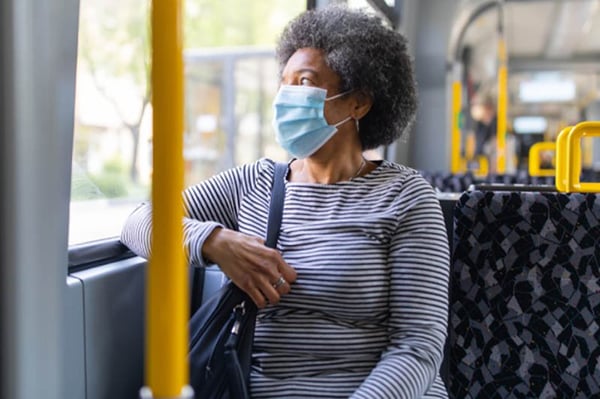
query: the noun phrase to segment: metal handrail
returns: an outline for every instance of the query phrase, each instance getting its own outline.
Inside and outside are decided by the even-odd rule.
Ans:
[[[600,193],[600,182],[591,182],[581,183],[580,177],[582,166],[582,161],[581,140],[585,137],[596,137],[600,136],[600,121],[586,121],[573,126],[566,127],[558,134],[556,142],[556,175],[555,184],[558,191],[563,192],[575,192]]]
[[[497,129],[496,138],[497,142],[496,173],[504,173],[506,168],[506,116],[508,98],[507,93],[507,59],[506,44],[503,31],[503,15],[502,8],[505,1],[499,0],[487,0],[473,4],[460,15],[451,33],[447,54],[448,74],[448,85],[451,95],[451,102],[449,110],[451,133],[451,161],[450,168],[452,173],[459,173],[464,171],[462,166],[467,164],[462,158],[460,149],[462,132],[458,123],[460,116],[462,102],[461,93],[462,92],[460,51],[464,37],[469,26],[488,10],[496,8],[499,10],[498,27],[498,78]]]
[[[181,195],[183,188],[184,165],[183,158],[183,73],[181,0],[164,1],[156,0],[152,2],[151,24],[152,28],[152,70],[151,77],[153,97],[153,161],[152,194],[153,210],[152,247],[147,274],[146,343],[146,385],[140,392],[141,398],[191,398],[194,394],[188,386],[187,344],[188,340],[187,322],[189,318],[187,273],[183,248],[183,206]]]
[[[596,121],[589,121],[579,123],[568,132],[566,143],[566,157],[567,171],[566,178],[567,191],[572,192],[600,192],[600,182],[594,182],[584,183],[580,182],[580,176],[582,165],[581,158],[581,139],[584,137],[596,137],[600,136],[600,122]]]

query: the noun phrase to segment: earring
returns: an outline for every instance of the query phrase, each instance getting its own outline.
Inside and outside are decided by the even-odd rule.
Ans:
[[[354,119],[355,121],[355,125],[357,133],[359,132],[359,119]]]

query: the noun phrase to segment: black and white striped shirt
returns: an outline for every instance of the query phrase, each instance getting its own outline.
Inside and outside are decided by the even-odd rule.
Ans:
[[[449,260],[447,238],[439,204],[430,185],[415,170],[383,160],[376,169],[364,176],[333,184],[287,183],[283,217],[278,247],[287,263],[297,270],[297,280],[279,304],[259,311],[255,335],[251,389],[253,398],[443,398],[447,396],[438,372],[442,360],[447,321]],[[203,265],[200,246],[217,225],[265,238],[270,191],[274,168],[272,160],[262,160],[227,171],[186,190],[184,194],[187,216],[185,222],[185,244],[190,261]],[[151,212],[148,204],[132,213],[122,232],[122,241],[138,254],[147,257],[149,252]]]

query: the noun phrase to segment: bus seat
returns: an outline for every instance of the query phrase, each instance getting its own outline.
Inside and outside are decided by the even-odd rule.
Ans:
[[[143,384],[144,346],[145,279],[146,261],[138,256],[68,274],[71,280],[80,282],[83,296],[77,300],[82,300],[84,342],[85,352],[85,399],[120,398],[131,398],[139,396],[139,390]]]
[[[440,192],[451,193],[460,193],[468,189],[469,185],[476,183],[477,181],[472,173],[468,172],[464,174],[454,174],[442,172],[431,172],[420,170],[419,173],[435,188]]]
[[[224,285],[227,280],[227,278],[217,265],[212,265],[205,268],[204,286],[202,294],[202,301],[203,303],[214,294]]]
[[[449,369],[448,388],[453,398],[499,398],[532,397],[587,398],[600,396],[600,244],[600,194],[472,191],[463,194],[455,209],[452,264],[448,354]]]
[[[71,276],[67,276],[66,281],[67,285],[66,296],[65,331],[66,335],[64,340],[66,344],[64,355],[65,373],[65,398],[86,398],[85,357],[84,315],[83,292],[83,283],[79,280]]]
[[[217,265],[210,265],[204,268],[192,265],[190,267],[190,301],[191,305],[190,310],[190,314],[192,314],[209,298],[227,281],[227,278]]]
[[[454,209],[459,198],[461,194],[459,193],[437,193],[437,198],[440,203],[440,205],[444,219],[449,244],[451,244],[453,239],[453,225]]]

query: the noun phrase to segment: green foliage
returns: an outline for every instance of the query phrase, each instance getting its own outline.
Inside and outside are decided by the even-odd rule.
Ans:
[[[108,174],[121,174],[126,175],[128,170],[127,166],[123,160],[119,157],[114,157],[109,159],[104,163],[103,168],[103,173]]]
[[[128,195],[131,184],[125,163],[119,158],[115,157],[106,161],[100,173],[94,174],[87,174],[76,164],[73,165],[73,174],[71,190],[71,200],[87,200],[109,198],[120,198]]]
[[[125,163],[119,157],[113,157],[104,163],[102,170],[99,174],[91,175],[90,179],[103,194],[105,198],[115,198],[127,196],[130,183],[128,177],[128,169]]]
[[[150,66],[150,26],[151,0],[81,0],[80,8],[78,74],[91,77],[97,90],[112,104],[123,126],[131,131],[134,142],[139,136],[139,129],[147,100],[151,97],[149,77]],[[185,0],[183,4],[184,48],[251,46],[274,46],[277,37],[285,25],[306,7],[306,0]],[[126,172],[134,166],[122,170],[123,162],[114,165],[109,162],[100,174],[88,176],[85,172],[73,175],[72,199],[86,199],[123,196],[136,189]],[[76,134],[74,160],[85,167],[88,152],[94,150],[90,134],[79,126]],[[118,96],[125,90],[117,92],[116,88],[127,89],[127,102]],[[127,163],[134,164],[135,154],[125,159]],[[139,97],[140,101],[132,101],[132,97]],[[203,71],[211,67],[204,65]],[[220,84],[220,76],[215,83]]]
[[[189,0],[185,3],[184,22],[184,47],[189,48],[226,46],[245,46],[254,45],[273,46],[277,37],[287,22],[306,8],[306,0],[264,0],[258,1],[236,0]]]
[[[141,88],[142,94],[145,90],[150,54],[150,19],[151,9],[149,0],[81,0],[81,7],[79,49],[82,60],[86,66],[102,76],[132,78]],[[183,3],[184,48],[248,46],[256,45],[273,46],[280,32],[289,21],[305,9],[306,0],[262,0],[258,1],[238,0],[188,0]]]
[[[77,162],[74,162],[72,166],[71,193],[71,200],[75,201],[97,199],[103,198],[104,196],[96,184],[91,180],[89,175],[81,168]]]
[[[94,74],[99,81],[105,78],[126,78],[134,81],[139,88],[141,98],[146,91],[147,77],[149,69],[150,43],[150,31],[149,27],[150,5],[150,0],[82,0],[79,37],[79,49],[80,57],[86,68]]]
[[[90,177],[92,181],[98,188],[103,194],[104,198],[113,198],[126,197],[128,193],[128,180],[126,175],[113,173],[102,173],[97,175],[93,175]]]

